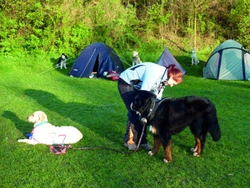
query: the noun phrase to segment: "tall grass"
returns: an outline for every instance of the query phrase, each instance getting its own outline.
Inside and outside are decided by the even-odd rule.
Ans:
[[[85,79],[73,78],[68,76],[69,69],[65,70],[54,69],[52,65],[57,57],[52,55],[26,56],[21,58],[9,55],[0,57],[0,101],[1,111],[0,124],[1,128],[0,141],[0,187],[109,187],[214,187],[250,187],[250,148],[249,144],[250,122],[249,108],[250,104],[250,83],[241,81],[219,81],[202,78],[201,70],[205,62],[201,62],[198,66],[190,66],[190,58],[184,54],[175,56],[187,71],[183,83],[172,88],[167,88],[163,95],[167,97],[178,97],[188,95],[194,95],[207,97],[213,101],[217,108],[218,117],[222,132],[222,136],[220,142],[214,143],[209,134],[202,157],[197,158],[192,156],[190,149],[194,144],[194,139],[188,128],[173,137],[173,163],[163,164],[163,149],[154,157],[148,156],[146,151],[142,150],[132,154],[123,154],[128,151],[123,146],[123,136],[125,132],[126,110],[119,96],[116,82],[103,79]],[[69,125],[77,127],[83,134],[83,139],[68,150],[65,155],[55,155],[49,152],[48,146],[40,145],[35,146],[17,142],[17,138],[23,138],[25,134],[31,131],[33,125],[26,121],[26,117],[36,110],[43,110],[48,116],[50,122],[56,126]],[[120,152],[102,149],[82,150],[73,149],[87,146],[99,146],[114,149]],[[149,133],[149,142],[153,145],[153,138]]]

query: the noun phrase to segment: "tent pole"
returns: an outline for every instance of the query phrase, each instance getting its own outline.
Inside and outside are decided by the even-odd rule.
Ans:
[[[80,75],[79,78],[81,78],[83,74],[86,69],[86,68],[90,62],[93,56],[96,51],[96,48],[95,48],[91,55],[90,59],[88,61],[86,66],[85,67],[85,68]]]

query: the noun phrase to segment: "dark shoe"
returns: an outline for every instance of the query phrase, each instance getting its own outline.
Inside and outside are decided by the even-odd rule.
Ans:
[[[130,144],[124,143],[124,146],[128,148],[128,149],[132,151],[136,150],[136,145],[134,144]]]
[[[147,143],[145,144],[141,144],[141,147],[146,150],[148,151],[152,150],[152,147]]]

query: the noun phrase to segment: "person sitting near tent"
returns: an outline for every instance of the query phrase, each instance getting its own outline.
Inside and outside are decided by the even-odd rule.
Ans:
[[[118,89],[121,97],[128,111],[128,119],[126,131],[125,136],[125,140],[124,146],[131,150],[136,150],[136,146],[140,138],[141,134],[143,134],[141,142],[141,147],[147,150],[151,150],[151,146],[147,143],[147,135],[146,130],[142,133],[143,126],[140,124],[139,117],[136,112],[130,109],[130,106],[138,90],[144,90],[153,92],[157,97],[158,99],[162,99],[161,98],[166,85],[171,87],[178,84],[182,82],[183,78],[183,74],[181,70],[177,69],[173,63],[167,67],[153,63],[145,62],[145,63],[133,66],[126,70],[121,73],[118,82]]]
[[[142,63],[139,57],[138,52],[134,51],[133,50],[132,62],[132,66]]]

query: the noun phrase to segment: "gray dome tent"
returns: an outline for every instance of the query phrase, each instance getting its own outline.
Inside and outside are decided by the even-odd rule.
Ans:
[[[203,77],[216,79],[219,80],[246,80],[250,79],[250,55],[242,46],[242,45],[237,42],[233,40],[227,40],[221,44],[213,51],[208,60],[203,70]]]

